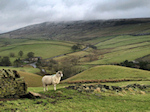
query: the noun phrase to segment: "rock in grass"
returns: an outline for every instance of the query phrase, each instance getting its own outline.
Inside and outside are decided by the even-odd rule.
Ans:
[[[101,89],[99,87],[95,89],[94,92],[97,93],[101,93]]]

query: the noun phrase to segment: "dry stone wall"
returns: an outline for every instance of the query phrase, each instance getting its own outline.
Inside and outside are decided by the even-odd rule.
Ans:
[[[13,70],[11,70],[7,69],[9,70],[2,69],[4,70],[0,70],[0,98],[14,98],[19,97],[26,94],[27,90],[27,84],[25,82],[23,77],[20,77],[20,76],[17,71]]]
[[[114,86],[103,85],[99,84],[91,85],[85,85],[78,84],[74,85],[66,87],[67,89],[71,89],[78,90],[80,92],[93,92],[98,89],[102,92],[105,92],[109,90],[112,91],[120,92],[124,90],[126,90],[127,91],[131,89],[137,91],[143,90],[144,91],[150,92],[150,85],[145,85],[135,84],[131,84],[124,87]]]

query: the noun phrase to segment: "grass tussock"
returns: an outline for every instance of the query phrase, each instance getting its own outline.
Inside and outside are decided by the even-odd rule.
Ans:
[[[147,93],[144,91],[140,91],[137,93],[144,95]]]

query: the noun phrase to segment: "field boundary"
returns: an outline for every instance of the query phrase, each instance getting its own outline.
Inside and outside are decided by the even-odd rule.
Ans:
[[[105,79],[103,80],[80,80],[74,81],[60,82],[63,83],[72,84],[85,83],[100,83],[113,82],[119,82],[132,81],[144,81],[141,79]]]

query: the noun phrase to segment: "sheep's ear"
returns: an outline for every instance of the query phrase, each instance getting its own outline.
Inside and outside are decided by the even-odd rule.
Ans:
[[[58,70],[56,74],[59,74],[59,72]]]

